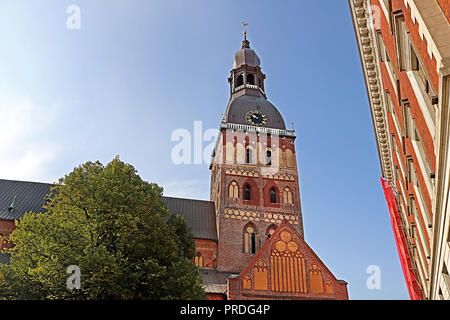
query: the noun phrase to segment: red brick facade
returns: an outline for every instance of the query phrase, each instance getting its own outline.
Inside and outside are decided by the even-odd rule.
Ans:
[[[229,299],[236,300],[283,299],[312,299],[316,300],[327,299],[348,300],[347,286],[345,282],[337,280],[287,220],[283,221],[281,225],[237,277],[229,279]]]
[[[405,136],[405,124],[404,119],[406,110],[403,105],[407,101],[411,115],[414,120],[415,127],[421,138],[428,163],[434,173],[436,161],[434,139],[429,129],[417,97],[405,69],[401,69],[399,65],[398,48],[392,28],[383,14],[382,16],[380,32],[387,51],[390,57],[395,75],[398,79],[398,84],[393,83],[387,71],[386,61],[380,63],[382,79],[385,89],[391,96],[395,113],[388,113],[390,134],[395,142],[398,152],[392,152],[393,161],[397,174],[395,188],[399,195],[405,192],[414,199],[418,214],[415,220],[411,214],[406,228],[410,229],[412,225],[427,231],[429,227],[425,220],[426,213],[421,211],[421,205],[417,202],[423,197],[426,208],[432,220],[432,203],[431,196],[426,187],[425,176],[431,174],[423,171],[419,164],[418,155],[412,146],[411,137]],[[438,92],[439,78],[437,71],[437,62],[435,57],[428,54],[428,44],[426,39],[421,37],[418,23],[413,22],[410,6],[407,9],[403,0],[391,0],[391,12],[403,16],[410,40],[414,46],[434,92]],[[430,240],[427,232],[411,234],[405,229],[405,234],[410,243],[411,248],[416,247],[421,256],[426,258],[416,264],[416,268],[420,269],[422,275],[426,275],[429,267],[429,253],[431,249]],[[407,168],[408,157],[412,159],[412,163],[421,192],[421,196],[417,194],[411,179],[403,175],[401,168]],[[404,197],[398,196],[402,208],[411,209],[411,204],[405,202]],[[400,125],[400,136],[396,129],[395,122]],[[399,95],[397,95],[394,86],[398,86]],[[372,0],[373,5],[378,1]],[[422,282],[422,287],[427,285]],[[418,222],[422,226],[417,226]]]
[[[412,271],[420,284],[421,294],[412,296],[428,296],[432,254],[433,234],[435,226],[434,205],[438,167],[436,155],[440,116],[440,106],[445,104],[445,92],[443,97],[441,86],[444,77],[441,73],[448,59],[450,42],[449,14],[450,2],[446,0],[349,0],[361,56],[364,74],[368,90],[383,175],[394,189],[401,220],[400,230],[408,248],[405,259],[412,262]]]
[[[12,245],[7,241],[9,236],[15,228],[15,222],[10,220],[0,220],[0,249],[3,249],[8,248]]]
[[[194,262],[197,266],[201,267],[214,268],[217,266],[217,242],[212,240],[199,239],[195,239],[196,251],[196,255],[197,259],[194,258]]]
[[[217,271],[239,274],[237,278],[229,278],[227,299],[348,299],[346,283],[336,279],[310,248],[303,239],[303,225],[294,137],[283,136],[277,137],[273,135],[269,137],[236,130],[230,131],[223,130],[219,139],[220,143],[211,167],[211,200],[215,202],[217,224],[218,228]],[[303,269],[299,270],[294,260],[287,258],[279,268],[268,256],[274,246],[282,233],[289,233],[291,238],[286,244],[297,248],[294,253],[302,256]],[[263,261],[267,271],[262,285],[253,273],[256,264]],[[290,283],[282,286],[272,278],[276,271],[279,278]],[[316,280],[311,280],[310,270],[314,267],[318,275]],[[252,159],[244,153],[247,148],[252,148]],[[269,163],[266,151],[270,148],[271,154]],[[214,294],[207,297],[217,299],[218,295]],[[251,233],[247,233],[250,227]],[[293,253],[286,251],[288,255]]]
[[[214,164],[212,170],[213,180],[221,179],[211,191],[212,200],[216,202],[217,217],[219,229],[218,260],[218,270],[223,271],[239,272],[253,259],[253,254],[244,252],[243,234],[245,225],[252,224],[255,228],[256,251],[263,246],[267,238],[267,230],[272,226],[278,226],[285,216],[290,218],[299,233],[303,233],[297,171],[294,160],[289,168],[283,158],[287,149],[291,150],[295,160],[294,142],[292,138],[280,138],[279,146],[283,153],[281,157],[286,166],[279,168],[277,178],[271,178],[260,169],[271,167],[263,164],[264,160],[262,156],[255,158],[252,164],[227,163],[226,155],[228,151],[235,156],[238,142],[244,144],[255,146],[263,140],[258,136],[250,136],[240,132],[223,133],[221,137],[224,152],[216,156],[220,157]],[[239,190],[238,198],[229,198],[229,187],[232,182],[237,183]],[[283,192],[287,187],[291,191],[293,199],[291,204],[283,202]],[[276,192],[276,202],[271,204],[269,192],[273,187]],[[251,190],[250,200],[244,200],[245,186],[249,186]],[[266,145],[270,146],[272,140],[267,139]],[[227,144],[230,140],[234,144]],[[217,193],[221,197],[216,197]],[[222,160],[224,164],[220,164]]]

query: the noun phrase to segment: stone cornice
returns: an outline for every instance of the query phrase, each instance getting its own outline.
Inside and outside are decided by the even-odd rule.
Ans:
[[[372,10],[369,0],[349,0],[350,7],[358,45],[371,111],[375,134],[380,160],[381,167],[383,176],[390,182],[393,183],[393,175],[390,143],[385,99],[383,91],[383,85],[379,65],[379,61],[376,39],[376,35],[373,24]]]

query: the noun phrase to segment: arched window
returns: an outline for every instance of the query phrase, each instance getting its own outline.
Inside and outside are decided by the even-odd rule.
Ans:
[[[243,79],[244,79],[242,74],[238,76],[236,80],[236,83],[235,87],[239,87],[239,86],[243,85]]]
[[[324,293],[324,288],[323,281],[322,272],[319,267],[315,264],[313,264],[310,268],[309,273],[310,283],[310,287],[311,293]]]
[[[256,253],[256,227],[252,224],[247,224],[244,228],[244,251],[245,253],[254,254]]]
[[[277,200],[276,191],[274,187],[272,187],[269,192],[270,200],[271,203],[277,203]]]
[[[247,183],[244,187],[244,200],[248,201],[251,200],[251,188]]]
[[[198,267],[203,267],[203,258],[201,252],[197,252],[196,256],[194,258],[194,264]]]
[[[238,184],[234,181],[230,183],[229,188],[229,198],[234,199],[238,199],[239,195],[239,189]]]
[[[249,84],[254,85],[255,83],[255,79],[253,74],[248,74],[247,77],[247,84]]]
[[[247,147],[246,152],[246,164],[251,164],[252,162],[252,149],[249,147]]]
[[[292,191],[287,187],[286,187],[283,192],[283,203],[286,204],[292,204],[293,202]]]
[[[266,153],[266,165],[269,165],[269,167],[272,163],[272,154],[271,150],[267,150]]]

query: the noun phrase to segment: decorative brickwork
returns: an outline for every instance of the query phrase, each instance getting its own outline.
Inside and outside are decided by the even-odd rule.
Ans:
[[[348,299],[346,282],[337,280],[288,221],[283,221],[281,225],[237,277],[229,279],[229,298],[241,300],[249,299]]]

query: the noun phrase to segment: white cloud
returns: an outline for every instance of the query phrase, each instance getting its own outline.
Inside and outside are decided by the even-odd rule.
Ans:
[[[59,113],[59,106],[56,104],[49,106],[39,106],[29,99],[18,99],[0,95],[0,178],[7,179],[47,181],[51,178],[47,175],[52,163],[56,158],[60,150],[55,141],[49,138],[51,136],[49,132],[56,120]]]

